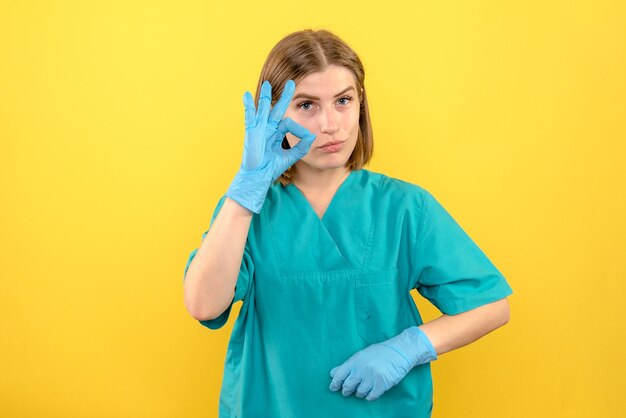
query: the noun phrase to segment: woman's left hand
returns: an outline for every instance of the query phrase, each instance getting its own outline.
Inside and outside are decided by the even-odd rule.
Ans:
[[[400,382],[405,375],[415,366],[437,359],[437,354],[429,339],[418,327],[414,326],[407,329],[398,335],[380,343],[373,344],[357,352],[341,365],[332,369],[330,374],[333,379],[330,385],[330,391],[337,391],[342,386],[342,394],[347,397],[356,391],[356,396],[371,401],[377,399],[385,392]]]

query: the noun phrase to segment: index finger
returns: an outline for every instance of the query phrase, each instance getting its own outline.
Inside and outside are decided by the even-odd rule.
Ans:
[[[288,80],[286,83],[280,98],[279,100],[273,108],[270,114],[269,120],[276,123],[280,122],[284,115],[291,101],[291,99],[295,90],[295,82],[292,80]]]

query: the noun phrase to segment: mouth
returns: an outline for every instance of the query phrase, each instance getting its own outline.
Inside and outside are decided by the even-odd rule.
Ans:
[[[326,143],[318,148],[320,152],[329,153],[334,153],[340,151],[343,147],[345,140],[343,141],[331,141]]]
[[[318,147],[319,148],[323,148],[328,147],[339,144],[341,144],[346,141],[331,141],[324,144]]]

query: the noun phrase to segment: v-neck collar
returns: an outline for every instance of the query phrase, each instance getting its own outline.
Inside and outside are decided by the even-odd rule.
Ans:
[[[336,190],[322,218],[320,218],[302,192],[292,184],[284,186],[279,184],[273,187],[267,198],[268,204],[261,212],[262,219],[266,224],[273,243],[269,246],[275,250],[277,261],[285,273],[318,272],[363,268],[373,236],[374,216],[373,194],[376,187],[372,182],[375,176],[365,169],[352,170]]]
[[[294,195],[297,195],[299,199],[303,201],[308,211],[312,212],[315,217],[322,223],[328,218],[328,214],[334,205],[333,204],[336,200],[340,199],[342,190],[348,187],[349,183],[358,175],[359,170],[351,170],[347,177],[346,177],[338,187],[325,210],[321,218],[318,215],[309,201],[304,194],[295,184],[291,183],[286,186],[291,189]]]

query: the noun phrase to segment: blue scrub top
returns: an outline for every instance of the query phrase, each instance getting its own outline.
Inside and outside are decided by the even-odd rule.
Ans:
[[[326,418],[364,417],[424,418],[432,416],[433,392],[430,363],[414,367],[400,382],[374,401],[330,391],[331,370],[368,345],[391,338],[410,326],[424,323],[409,291],[415,289],[443,313],[453,315],[496,301],[512,294],[512,290],[501,273],[434,197],[422,187],[361,168],[351,172],[338,189],[321,220],[297,187],[276,182],[270,188],[260,214],[253,215],[232,303],[218,318],[199,322],[210,329],[218,329],[227,322],[233,302],[244,301],[234,325],[227,352],[219,405],[219,417]],[[224,202],[223,196],[217,204],[211,224]],[[190,253],[184,275],[196,253],[196,248]]]

